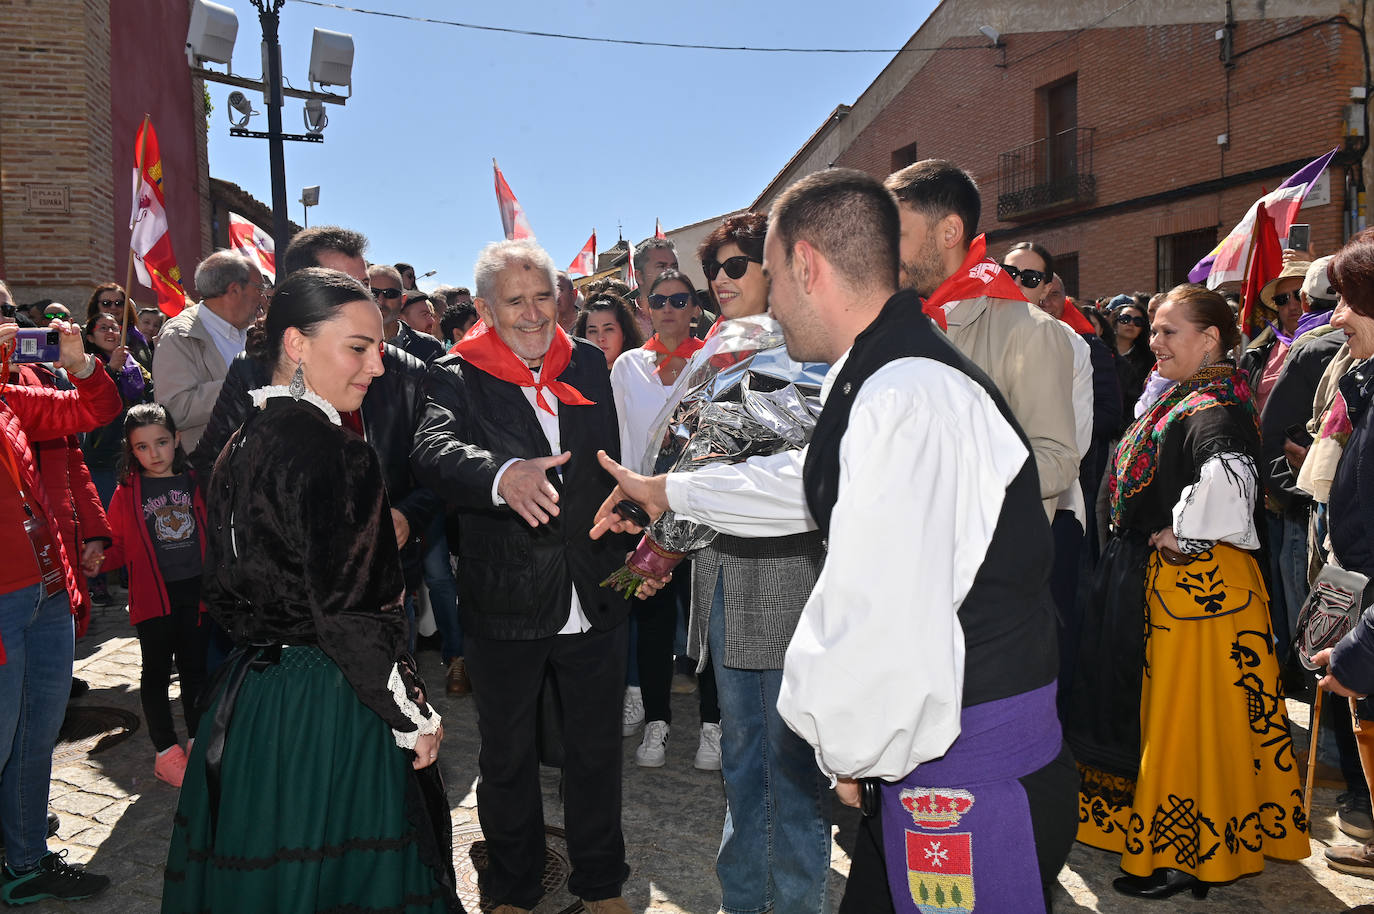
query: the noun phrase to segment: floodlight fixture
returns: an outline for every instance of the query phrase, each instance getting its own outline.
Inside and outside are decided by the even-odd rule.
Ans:
[[[193,0],[186,42],[186,53],[190,66],[195,67],[204,62],[212,62],[226,65],[232,73],[232,54],[237,35],[238,23],[236,12],[228,6],[208,0]]]
[[[347,87],[351,96],[351,73],[354,56],[354,43],[351,35],[324,29],[314,28],[308,75],[313,90],[318,85]]]
[[[979,27],[978,31],[986,37],[992,43],[993,47],[999,47],[1002,45],[1000,33],[994,28],[987,25]]]
[[[324,130],[328,123],[328,118],[324,108],[324,104],[320,99],[312,98],[305,101],[303,113],[306,130],[311,134],[319,135]]]
[[[228,113],[232,126],[236,128],[242,128],[246,126],[250,118],[254,115],[260,113],[251,108],[251,104],[243,92],[236,90],[231,92],[228,98],[229,107],[241,116],[236,120],[232,113]]]

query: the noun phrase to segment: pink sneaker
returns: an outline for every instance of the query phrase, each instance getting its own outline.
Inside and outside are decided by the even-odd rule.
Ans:
[[[172,786],[180,788],[182,784],[188,760],[182,748],[178,744],[165,752],[158,754],[155,761],[154,772],[156,777]]]

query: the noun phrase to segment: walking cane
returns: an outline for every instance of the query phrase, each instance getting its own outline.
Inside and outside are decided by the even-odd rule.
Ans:
[[[1324,690],[1317,686],[1311,717],[1309,754],[1303,804],[1305,818],[1310,823],[1311,819],[1310,815],[1311,803],[1317,760],[1317,744],[1320,716],[1322,705]]]

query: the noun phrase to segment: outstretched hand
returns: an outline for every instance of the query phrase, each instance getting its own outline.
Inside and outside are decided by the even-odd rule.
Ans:
[[[590,533],[591,539],[598,539],[607,532],[626,533],[640,533],[643,527],[615,513],[615,507],[620,501],[628,499],[638,504],[648,515],[651,521],[656,520],[669,509],[666,492],[666,475],[648,477],[629,470],[612,459],[604,451],[598,451],[597,457],[602,466],[618,483],[596,513]]]
[[[549,522],[550,518],[558,515],[558,493],[546,476],[548,469],[564,464],[571,458],[571,452],[566,451],[558,455],[522,460],[510,465],[502,475],[498,487],[498,493],[508,506],[518,513],[532,528]]]

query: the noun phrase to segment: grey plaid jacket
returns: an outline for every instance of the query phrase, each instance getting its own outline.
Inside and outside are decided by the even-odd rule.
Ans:
[[[821,533],[815,532],[779,537],[749,539],[720,534],[711,544],[693,555],[692,609],[688,633],[688,654],[698,661],[699,672],[709,658],[707,643],[710,613],[718,579],[723,579],[725,615],[724,663],[733,668],[759,670],[782,670],[785,652],[804,606],[816,582],[825,556]]]

